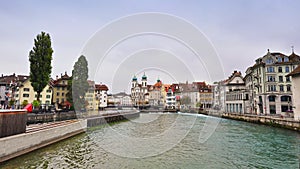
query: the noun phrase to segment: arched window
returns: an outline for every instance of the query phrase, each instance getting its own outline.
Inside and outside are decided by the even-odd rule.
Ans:
[[[286,102],[291,101],[291,96],[281,96],[281,102]]]

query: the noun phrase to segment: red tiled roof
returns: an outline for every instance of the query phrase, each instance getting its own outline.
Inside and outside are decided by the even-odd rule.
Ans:
[[[108,91],[109,90],[107,86],[103,84],[95,84],[95,90],[104,91]]]

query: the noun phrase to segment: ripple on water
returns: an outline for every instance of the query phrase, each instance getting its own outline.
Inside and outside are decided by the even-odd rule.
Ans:
[[[163,133],[171,127],[178,115],[170,114],[164,115],[146,114],[141,114],[141,117],[133,121],[118,123],[104,127],[95,128],[84,134],[79,135],[36,151],[1,164],[0,168],[131,168],[164,168],[250,168],[299,168],[299,156],[300,134],[295,132],[272,127],[230,120],[222,119],[214,133],[205,143],[198,143],[199,134],[205,122],[206,116],[199,116],[190,131],[183,140],[177,144],[171,149],[161,154],[145,158],[126,158],[106,151],[98,143],[105,139],[104,137],[109,128],[119,132],[130,137],[153,137]],[[187,129],[187,125],[190,120],[189,116],[185,116],[181,122],[172,133],[169,137],[175,136],[183,130]],[[111,141],[107,139],[104,143],[112,147],[117,146]],[[149,151],[149,149],[140,149],[140,151]],[[144,145],[133,145],[142,147]]]

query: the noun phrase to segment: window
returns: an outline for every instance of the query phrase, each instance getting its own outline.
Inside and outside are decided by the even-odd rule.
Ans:
[[[280,91],[283,92],[284,92],[284,86],[282,85],[280,85],[279,88]]]
[[[62,99],[62,103],[64,103],[64,99]]]
[[[268,85],[268,91],[276,91],[276,85]]]
[[[287,91],[291,91],[291,86],[289,85],[287,85]]]
[[[46,99],[47,97],[48,99],[52,97],[50,95],[46,95]]]
[[[282,102],[286,102],[291,101],[291,96],[281,96],[281,100]]]
[[[287,112],[288,110],[288,106],[286,105],[281,105],[281,112]]]
[[[44,103],[49,104],[50,104],[50,100],[49,102],[48,100]]]
[[[59,92],[57,92],[56,96],[59,96]]]
[[[59,103],[59,98],[57,98],[56,101],[56,103]]]
[[[65,93],[60,94],[63,96],[64,96]]]
[[[267,72],[274,72],[274,67],[267,67]]]
[[[269,58],[266,60],[266,64],[272,64],[273,62],[272,58]]]
[[[29,97],[29,94],[23,94],[23,97]]]
[[[37,98],[37,94],[35,94],[35,98]],[[41,93],[39,97],[41,98],[42,97]]]
[[[65,87],[62,87],[62,90],[65,90]]]
[[[285,68],[285,72],[290,72],[289,67],[287,65]]]
[[[269,102],[275,102],[275,100],[276,96],[272,95],[270,96],[269,97]]]
[[[268,82],[275,82],[275,76],[268,76]]]
[[[290,82],[290,77],[288,75],[286,78],[286,82]]]
[[[282,58],[280,57],[278,57],[278,62],[282,62]]]
[[[29,92],[31,90],[28,88],[24,88],[23,91],[25,91]]]
[[[282,67],[278,67],[278,72],[282,72]]]
[[[283,76],[279,76],[279,82],[283,82]]]
[[[284,57],[284,62],[288,62],[289,61],[288,57]]]
[[[50,93],[51,93],[51,90],[49,89],[45,92]]]
[[[275,105],[271,105],[269,106],[270,110],[270,114],[276,114],[276,106]]]

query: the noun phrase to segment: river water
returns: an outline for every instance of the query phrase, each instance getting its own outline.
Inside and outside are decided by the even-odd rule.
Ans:
[[[300,134],[296,132],[278,128],[225,119],[221,119],[200,115],[172,114],[142,114],[139,118],[133,120],[92,128],[87,132],[68,139],[6,162],[0,165],[0,168],[95,168],[138,168],[214,168],[258,168],[299,169],[300,154]],[[211,136],[204,142],[199,141],[199,135],[209,119],[213,119],[219,123],[213,131]],[[211,125],[217,123],[208,123]]]

